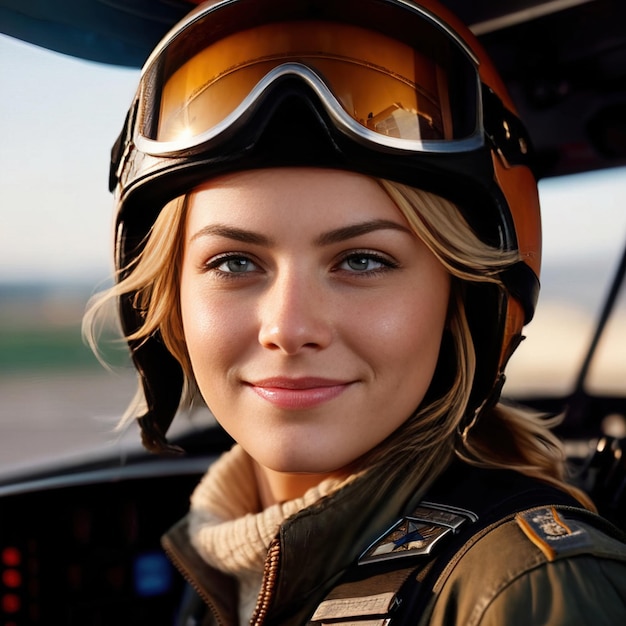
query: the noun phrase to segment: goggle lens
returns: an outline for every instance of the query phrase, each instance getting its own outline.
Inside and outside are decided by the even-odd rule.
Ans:
[[[143,76],[139,130],[142,137],[155,142],[183,148],[209,143],[243,113],[242,108],[272,84],[272,72],[283,66],[306,68],[321,87],[323,103],[345,127],[356,124],[367,132],[369,140],[386,142],[384,138],[407,143],[407,149],[418,149],[425,143],[430,146],[465,140],[480,135],[480,82],[475,64],[462,48],[421,15],[413,16],[420,28],[405,24],[398,27],[398,33],[383,34],[374,27],[329,20],[297,19],[260,24],[239,31],[236,24],[219,29],[216,35],[201,22],[192,25],[194,35],[171,41],[151,63]]]

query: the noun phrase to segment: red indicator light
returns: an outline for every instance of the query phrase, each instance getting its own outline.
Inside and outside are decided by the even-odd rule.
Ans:
[[[5,586],[11,588],[17,588],[21,586],[22,582],[22,577],[21,573],[17,570],[13,569],[6,569],[2,574],[2,580]]]
[[[13,547],[5,547],[2,552],[2,563],[6,566],[11,567],[15,567],[21,564],[22,558],[21,552],[17,548]]]
[[[20,610],[21,606],[20,598],[14,594],[5,594],[2,598],[2,609],[5,614],[9,614],[16,613]]]

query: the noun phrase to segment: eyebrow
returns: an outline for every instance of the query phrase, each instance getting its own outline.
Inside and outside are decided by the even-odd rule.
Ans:
[[[407,227],[391,220],[377,219],[343,227],[326,232],[317,237],[314,242],[317,246],[327,246],[354,238],[372,232],[391,229],[406,233],[413,236],[413,232]],[[220,224],[212,224],[203,227],[192,236],[190,242],[205,236],[217,236],[243,242],[270,248],[274,243],[273,239],[265,235],[244,229]]]
[[[217,236],[234,240],[246,243],[254,244],[266,247],[270,247],[273,243],[272,239],[264,235],[248,230],[220,224],[214,224],[205,226],[198,231],[190,238],[190,242],[205,236]]]
[[[393,229],[413,235],[413,233],[408,227],[390,220],[378,219],[347,226],[330,231],[319,236],[315,241],[316,245],[323,246],[341,242],[356,237],[379,230],[384,230]]]

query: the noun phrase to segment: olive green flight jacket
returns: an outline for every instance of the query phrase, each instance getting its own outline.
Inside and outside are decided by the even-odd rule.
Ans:
[[[407,474],[392,488],[373,497],[370,484],[364,489],[364,476],[285,521],[269,548],[258,606],[250,623],[260,625],[301,626],[305,624],[344,626],[580,626],[587,624],[613,626],[626,624],[626,545],[617,530],[597,516],[561,500],[558,491],[511,472],[481,470],[458,464],[431,499],[444,492],[445,507],[451,502],[445,491],[453,492],[452,502],[470,510],[469,504],[482,498],[481,511],[489,511],[489,499],[507,499],[512,512],[483,526],[467,518],[458,532],[437,523],[429,525],[414,521],[389,535],[389,531],[419,508],[422,501],[411,500],[416,488]],[[201,598],[202,616],[196,623],[236,626],[241,623],[237,611],[237,581],[208,566],[190,545],[185,518],[162,538],[167,553]],[[373,564],[356,564],[373,544],[384,557]],[[468,536],[447,555],[445,545],[464,537]],[[445,527],[441,542],[431,540]],[[421,553],[436,543],[433,554]]]

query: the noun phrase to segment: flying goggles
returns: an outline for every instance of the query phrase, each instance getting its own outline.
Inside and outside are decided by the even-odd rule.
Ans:
[[[146,63],[125,140],[120,149],[113,185],[119,177],[124,189],[133,184],[134,175],[120,176],[126,158],[134,150],[147,157],[187,157],[216,151],[248,124],[264,101],[287,79],[297,79],[307,86],[338,133],[369,149],[390,154],[457,154],[483,148],[487,135],[498,142],[501,153],[514,164],[525,158],[527,141],[517,118],[505,110],[495,95],[481,84],[477,58],[464,41],[434,15],[412,3],[386,0],[285,2],[264,2],[223,0],[205,5],[191,15],[157,47]]]

